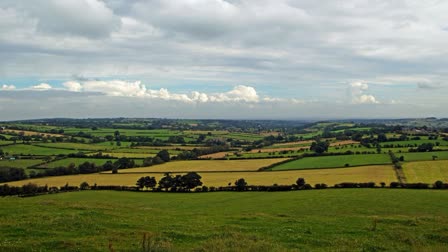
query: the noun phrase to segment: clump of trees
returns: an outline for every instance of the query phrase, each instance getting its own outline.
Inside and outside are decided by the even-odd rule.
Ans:
[[[21,180],[28,178],[28,177],[24,169],[22,168],[1,168],[0,171],[0,184],[1,182],[5,182]]]
[[[330,145],[331,144],[327,141],[316,141],[311,144],[310,150],[316,152],[317,154],[321,154],[327,151]]]
[[[154,177],[150,177],[148,176],[139,178],[136,184],[139,189],[145,189],[143,188],[154,190],[157,184],[160,186],[156,189],[160,191],[162,190],[174,192],[187,192],[197,187],[202,186],[201,176],[195,172],[190,172],[184,175],[177,175],[173,176],[169,173],[165,173],[163,177],[159,180],[158,184]]]

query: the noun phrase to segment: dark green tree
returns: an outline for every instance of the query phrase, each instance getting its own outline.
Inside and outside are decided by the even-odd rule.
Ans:
[[[144,187],[153,189],[157,184],[157,182],[155,178],[155,177],[146,176],[145,178],[144,176]]]
[[[182,177],[183,182],[183,186],[188,190],[190,190],[194,188],[202,185],[201,179],[202,177],[198,174],[195,172],[190,172],[188,173]]]
[[[247,184],[247,183],[244,178],[241,178],[237,180],[236,179],[235,184],[237,191],[242,191],[246,190]]]
[[[312,143],[310,149],[311,150],[319,154],[323,153],[327,151],[328,151],[329,143],[330,142],[324,141],[317,141]]]
[[[138,179],[136,183],[136,185],[139,189],[143,189],[145,185],[145,179],[146,178],[142,177]]]
[[[166,173],[165,172],[164,177],[161,178],[158,183],[160,188],[162,188],[166,191],[173,186],[173,178],[170,173]]]
[[[302,189],[305,185],[306,183],[304,178],[298,178],[296,182],[297,185],[299,189]]]
[[[156,157],[158,157],[164,161],[165,162],[169,162],[170,160],[170,155],[168,151],[166,150],[161,150],[161,151],[157,153]]]

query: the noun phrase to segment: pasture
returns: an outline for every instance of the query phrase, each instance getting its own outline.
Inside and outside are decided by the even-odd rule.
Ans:
[[[78,152],[75,150],[61,149],[51,148],[36,146],[28,144],[16,144],[14,145],[2,146],[2,150],[10,155],[29,155],[44,156],[51,155],[66,154],[74,153]]]
[[[38,144],[34,144],[34,146],[46,147],[47,148],[66,149],[76,150],[83,151],[99,151],[107,149],[111,149],[111,147],[107,148],[106,146],[101,146],[93,144],[73,143],[40,143]]]
[[[429,161],[434,159],[437,160],[444,160],[448,159],[448,151],[440,151],[438,152],[420,152],[406,153],[402,153],[395,155],[399,157],[403,155],[405,163],[406,162],[411,161]]]
[[[127,153],[117,152],[102,152],[102,153],[105,157],[106,155],[112,157],[117,158],[121,158],[125,157],[130,158],[137,158],[144,159],[142,158],[152,157],[156,156],[156,153],[151,153],[153,154],[147,153],[131,153],[125,152]],[[88,156],[98,154],[96,153],[90,153],[92,154],[88,154]]]
[[[117,160],[118,159],[105,159],[85,158],[64,158],[66,159],[57,160],[40,166],[40,168],[54,168],[62,166],[66,167],[73,163],[77,166],[85,162],[88,162],[93,163],[98,166],[102,165],[108,161],[112,161],[113,162]]]
[[[408,182],[413,183],[423,182],[424,183],[433,183],[438,180],[444,181],[448,181],[448,160],[441,160],[439,161],[430,161],[408,162],[403,164],[403,170]]]
[[[387,164],[392,164],[389,155],[385,154],[367,154],[365,155],[347,155],[329,156],[307,157],[289,162],[273,167],[272,170],[283,170],[306,169],[330,168],[345,167],[347,163],[350,166],[374,165]]]
[[[229,251],[327,251],[336,248],[341,251],[375,251],[379,250],[396,251],[442,251],[446,249],[448,214],[445,202],[448,202],[448,194],[441,191],[373,189],[348,189],[344,190],[320,190],[271,193],[267,192],[247,193],[216,193],[194,194],[140,193],[104,191],[87,191],[75,193],[65,193],[26,198],[9,197],[0,199],[0,233],[0,251],[29,251],[31,247],[44,251],[109,251],[109,245],[116,251],[141,251],[142,233],[150,233],[159,238],[157,245],[163,244],[173,251],[221,251],[225,247]]]
[[[0,167],[4,167],[21,168],[25,169],[28,167],[39,164],[43,162],[43,160],[39,159],[17,159],[15,160],[0,160]]]

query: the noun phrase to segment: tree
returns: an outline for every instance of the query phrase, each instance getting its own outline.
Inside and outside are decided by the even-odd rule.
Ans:
[[[102,170],[107,171],[113,170],[115,167],[112,162],[113,161],[107,161],[104,165],[103,163]]]
[[[143,189],[145,185],[145,179],[146,178],[142,177],[138,179],[136,183],[136,185],[139,189]]]
[[[157,184],[157,182],[155,178],[155,177],[146,176],[145,178],[144,176],[144,187],[153,189]]]
[[[182,177],[183,185],[187,190],[190,190],[198,186],[201,186],[202,184],[201,179],[202,177],[198,174],[195,172],[190,172],[188,173]]]
[[[329,143],[330,142],[324,141],[317,141],[312,143],[310,149],[311,150],[319,154],[324,153],[326,151],[328,151]]]
[[[298,178],[296,182],[297,185],[299,189],[302,189],[305,185],[306,183],[304,178]]]
[[[92,173],[97,172],[97,170],[95,165],[92,161],[92,163],[86,161],[86,162],[82,163],[84,164],[79,165],[78,170],[79,168],[79,173],[84,174],[88,173]]]
[[[88,183],[84,181],[84,183],[83,181],[80,185],[80,189],[82,190],[86,190],[89,189],[89,184]]]
[[[168,189],[172,187],[173,183],[173,177],[169,174],[171,173],[166,173],[165,172],[164,177],[161,178],[158,183],[160,188],[162,188],[168,191]]]
[[[157,153],[156,157],[158,157],[164,161],[165,162],[169,162],[170,160],[170,155],[168,151],[167,150],[163,150],[161,151],[158,153]]]
[[[247,185],[247,183],[244,178],[241,178],[237,180],[236,179],[235,184],[237,191],[244,191],[246,189]]]

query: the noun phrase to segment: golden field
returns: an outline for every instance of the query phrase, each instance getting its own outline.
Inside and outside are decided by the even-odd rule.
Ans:
[[[403,168],[404,173],[407,179],[407,182],[412,183],[416,183],[420,182],[427,183],[433,183],[438,180],[448,182],[448,160],[440,160],[438,161],[423,161],[404,163]]]
[[[393,168],[389,165],[377,165],[375,166],[368,166],[332,169],[320,169],[304,170],[282,171],[258,172],[198,172],[202,177],[203,184],[209,186],[225,186],[229,183],[233,183],[240,178],[244,178],[250,185],[294,184],[297,178],[301,177],[305,178],[306,182],[313,185],[317,183],[325,183],[329,185],[345,182],[375,182],[377,183],[384,182],[388,184],[396,180]],[[90,174],[50,177],[10,182],[8,184],[17,186],[32,182],[40,185],[57,186],[62,186],[68,183],[70,185],[78,185],[83,182],[87,182],[91,185],[95,184],[102,185],[125,185],[130,186],[134,185],[139,178],[143,176],[154,176],[158,180],[164,175],[161,173],[145,173],[101,174]],[[119,170],[123,172],[126,170]]]
[[[189,172],[193,171],[197,172],[220,171],[256,171],[260,168],[264,167],[280,162],[287,160],[287,158],[274,158],[272,159],[257,159],[235,160],[202,160],[180,161],[172,161],[164,164],[147,167],[136,168],[121,170],[121,172],[126,173],[162,172]]]

